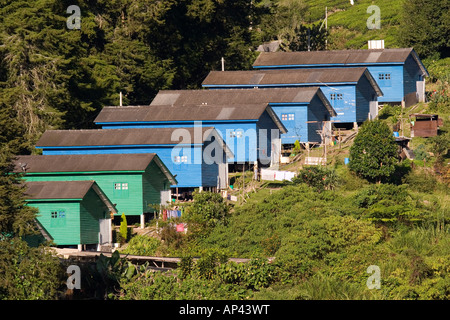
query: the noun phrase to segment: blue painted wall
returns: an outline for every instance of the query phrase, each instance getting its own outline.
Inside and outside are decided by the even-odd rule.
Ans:
[[[361,64],[344,65],[340,64],[316,65],[294,66],[288,66],[284,65],[265,67],[263,66],[255,68],[260,70],[281,69],[324,68],[336,68],[367,67],[367,68],[379,86],[383,93],[383,97],[378,97],[378,102],[401,102],[405,94],[404,85],[404,64],[376,64],[375,65]],[[418,74],[420,70],[416,63],[411,64],[411,68],[416,69]],[[386,74],[389,74],[389,79],[386,79]],[[413,59],[411,56],[407,60]]]
[[[172,145],[168,146],[141,146],[137,147],[129,146],[105,146],[95,147],[97,146],[79,148],[75,147],[52,148],[48,147],[43,148],[43,155],[68,154],[117,154],[140,153],[156,153],[172,174],[177,175],[178,187],[213,187],[217,186],[218,166],[215,164],[210,165],[197,163],[196,159],[201,159],[202,154],[204,147],[199,146],[187,147],[178,147],[176,148]],[[185,157],[186,162],[178,162],[174,162],[174,156]]]
[[[362,77],[355,88],[356,94],[356,106],[357,104],[355,122],[363,122],[368,119],[368,115],[370,111],[370,101],[377,101],[377,94],[366,77]]]
[[[403,65],[381,65],[377,66],[369,66],[368,69],[379,86],[383,93],[383,97],[378,97],[378,102],[401,102],[404,96],[403,79]],[[388,74],[389,79],[385,79]]]
[[[419,81],[423,80],[421,75],[421,71],[413,57],[410,55],[405,62],[403,75],[404,89],[404,94],[406,95],[410,93],[416,92],[417,88],[416,86],[416,82]]]
[[[358,83],[322,84],[324,83],[300,84],[282,84],[270,85],[271,88],[305,87],[319,86],[335,110],[338,115],[331,118],[331,121],[341,123],[363,122],[367,119],[369,111],[369,106],[370,98],[377,102],[377,97],[375,91],[365,76],[364,75]],[[232,88],[248,88],[259,87],[264,88],[264,85],[254,85],[250,86],[246,85],[233,85]],[[365,92],[365,91],[375,92],[374,96],[370,95],[358,96],[358,93]],[[209,85],[208,88],[212,90],[224,88],[221,86],[215,87],[214,85]],[[284,135],[286,137],[290,135],[290,134]],[[225,88],[229,88],[226,86],[223,87]]]
[[[202,121],[202,127],[214,127],[218,132],[229,148],[235,156],[226,160],[230,163],[238,162],[237,163],[257,161],[260,157],[258,150],[259,146],[259,129],[267,129],[267,140],[271,142],[270,129],[278,128],[265,110],[260,119],[249,120],[209,121]],[[104,129],[137,128],[155,128],[159,127],[164,128],[171,127],[175,128],[186,127],[194,127],[194,121],[168,122],[155,122],[115,123],[98,123]],[[271,150],[267,150],[269,158]]]
[[[279,118],[287,130],[287,133],[281,135],[281,144],[293,144],[297,139],[300,142],[309,142],[307,118],[308,120],[308,104],[286,104],[278,103],[276,104],[270,104],[272,108]]]
[[[342,85],[338,86],[322,86],[321,89],[324,94],[337,114],[337,116],[331,118],[331,121],[341,123],[351,123],[356,121],[356,109],[357,109],[355,93],[356,92],[355,85]]]

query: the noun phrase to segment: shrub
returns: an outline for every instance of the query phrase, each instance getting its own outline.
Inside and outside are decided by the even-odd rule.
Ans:
[[[123,212],[121,216],[121,221],[119,231],[119,239],[121,243],[125,243],[128,239],[128,229],[126,216]]]
[[[220,194],[211,192],[194,192],[193,198],[193,202],[190,206],[186,206],[186,210],[189,222],[200,225],[197,229],[198,232],[207,231],[206,228],[212,228],[218,224],[226,224],[229,213],[229,207]]]
[[[389,184],[381,184],[379,185],[371,185],[365,188],[356,194],[354,200],[357,206],[364,209],[363,216],[367,219],[378,222],[414,222],[422,220],[425,215],[425,210],[422,209],[419,203],[411,195],[408,191],[406,185],[397,186]]]
[[[349,168],[359,175],[372,182],[379,182],[388,180],[395,171],[395,166],[398,161],[398,155],[397,151],[398,147],[388,126],[379,120],[365,122],[362,126],[359,131],[350,150],[350,159]]]
[[[334,170],[335,169],[329,169],[325,167],[319,166],[310,166],[312,167],[307,167],[299,171],[298,175],[292,179],[292,182],[297,184],[300,183],[305,183],[309,186],[320,192],[324,190],[331,190],[335,188],[338,182],[338,178]]]
[[[132,237],[127,246],[122,252],[122,253],[126,254],[146,256],[154,256],[157,250],[161,243],[158,239],[149,236],[143,235],[137,235]]]

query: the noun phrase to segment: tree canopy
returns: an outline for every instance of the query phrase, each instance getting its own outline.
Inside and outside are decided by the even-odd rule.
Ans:
[[[385,181],[395,172],[395,166],[398,161],[397,154],[397,147],[392,133],[386,123],[379,120],[368,121],[363,124],[358,133],[350,150],[350,159],[349,168],[359,175],[371,181],[376,181],[378,182]]]

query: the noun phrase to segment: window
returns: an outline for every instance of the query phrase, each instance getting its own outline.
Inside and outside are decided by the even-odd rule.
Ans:
[[[330,95],[330,99],[332,100],[336,100],[336,95],[337,94],[333,93],[331,94]]]
[[[338,93],[336,97],[337,97],[337,100],[343,100],[343,95],[344,94]]]
[[[379,73],[378,76],[378,82],[380,86],[389,87],[391,86],[391,73]]]
[[[128,183],[121,182],[118,182],[114,183],[114,188],[113,193],[116,198],[128,198],[128,191],[129,187]]]
[[[229,133],[229,137],[232,138],[236,138],[234,137],[241,138],[243,135],[243,131],[239,130],[237,131],[230,131]]]
[[[281,116],[281,120],[284,121],[291,121],[295,120],[295,115],[293,114],[282,114]]]
[[[187,163],[187,156],[185,155],[183,156],[174,156],[174,163]]]
[[[66,224],[66,215],[65,210],[54,210],[56,211],[51,211],[51,219],[50,226],[53,227],[64,227]]]

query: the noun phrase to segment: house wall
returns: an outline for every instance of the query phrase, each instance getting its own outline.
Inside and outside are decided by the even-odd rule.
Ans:
[[[99,219],[109,218],[109,210],[93,189],[90,189],[80,204],[80,240],[79,244],[93,244],[99,242]]]
[[[183,147],[176,148],[172,154],[172,150],[176,145],[178,141],[174,141],[174,145],[151,146],[106,146],[78,148],[66,147],[62,149],[43,148],[43,155],[54,154],[116,154],[139,153],[156,153],[161,160],[173,175],[177,175],[178,187],[197,187],[202,186],[201,174],[202,170],[201,168],[202,164],[189,163],[190,162],[194,162],[197,156],[201,155],[201,151],[194,152],[194,149],[198,150],[197,148]],[[186,156],[188,163],[173,163],[173,155],[181,156],[179,157]],[[174,184],[172,187],[176,187]]]
[[[323,121],[329,121],[330,119],[329,114],[319,97],[315,96],[311,102],[310,106],[308,109],[308,117],[307,121],[310,122],[307,124],[308,130],[308,142],[315,142],[319,143],[323,140],[318,132],[317,134],[317,130],[323,130]]]
[[[258,160],[258,133],[257,129],[263,128],[263,125],[267,125],[267,118],[265,118],[259,123],[260,119],[256,120],[247,120],[241,121],[237,120],[215,121],[201,121],[203,127],[214,127],[218,132],[229,148],[235,156],[227,159],[227,162],[232,163],[253,162]],[[102,129],[138,128],[164,128],[171,127],[175,128],[190,127],[194,127],[194,121],[182,122],[168,122],[131,123],[101,124]],[[266,128],[269,129],[276,126],[270,118],[271,125]],[[232,137],[233,132],[241,132],[242,136],[236,134]],[[259,124],[257,128],[257,120]],[[270,136],[268,138],[270,141]]]
[[[356,121],[356,92],[355,85],[343,85],[333,86],[322,86],[320,87],[325,96],[337,114],[337,116],[331,118],[331,121],[341,123],[352,123]]]
[[[356,87],[356,109],[355,122],[363,122],[368,119],[368,115],[370,112],[371,101],[377,101],[377,96],[376,92],[373,88],[368,79],[364,75],[359,81]],[[376,113],[376,111],[373,112]]]
[[[42,226],[53,239],[53,242],[57,245],[76,245],[80,244],[80,201],[50,201],[40,200],[38,201],[29,201],[28,205],[36,208],[40,211],[37,215],[37,219]],[[52,211],[58,212],[63,211],[64,213],[64,218],[59,216],[56,218],[52,218]]]
[[[25,181],[69,181],[94,180],[106,195],[110,199],[112,203],[116,204],[117,211],[116,215],[120,216],[123,212],[127,215],[142,215],[144,209],[142,205],[143,201],[142,180],[142,172],[127,172],[123,173],[117,172],[113,173],[61,173],[35,174],[29,173],[24,176]],[[115,183],[128,183],[128,189],[124,190],[115,190]]]
[[[144,174],[142,179],[143,199],[143,212],[154,212],[155,210],[154,205],[159,205],[161,202],[161,191],[168,190],[170,187],[170,182],[164,174],[160,169],[154,161],[148,167]]]
[[[263,66],[256,68],[261,70],[280,69],[284,69],[323,68],[340,68],[363,67],[367,67],[370,72],[384,94],[382,97],[378,97],[378,102],[396,102],[401,103],[405,94],[404,93],[404,87],[403,83],[404,79],[403,72],[403,64],[378,64],[374,65],[358,64],[351,65],[333,64],[329,64],[325,65],[317,65],[293,66],[265,67]],[[384,74],[389,73],[391,77],[390,81],[378,79],[380,72]],[[323,86],[321,89],[325,91]]]
[[[279,154],[281,150],[272,150],[272,146],[276,147],[276,142],[275,144],[274,139],[279,139],[281,135],[279,129],[273,121],[267,111],[265,111],[257,123],[257,130],[258,146],[257,144],[258,152],[258,158],[262,165],[270,165],[271,157],[273,151]],[[266,140],[264,144],[264,138],[260,135],[262,134],[266,135]],[[277,131],[272,131],[276,129]],[[278,132],[278,134],[274,133]]]
[[[366,120],[369,110],[365,114],[366,118],[364,119],[358,118],[357,114],[360,107],[357,103],[355,95],[356,93],[356,84],[336,84],[338,85],[329,84],[325,85],[319,82],[318,83],[308,84],[280,84],[270,85],[271,88],[307,87],[319,86],[335,110],[339,114],[331,119],[335,122],[344,123],[362,122]],[[233,88],[241,88],[266,87],[262,85],[254,85],[250,86],[246,85],[233,85]],[[335,99],[331,99],[331,94],[342,94],[342,100]],[[369,102],[361,106],[364,110],[362,110],[361,115],[365,112],[365,107],[369,108]],[[210,89],[221,89],[221,87],[210,87]]]
[[[287,133],[280,135],[282,144],[294,144],[297,139],[300,142],[307,142],[309,141],[307,120],[308,116],[308,108],[307,104],[294,104],[296,105],[283,104],[270,104],[272,108],[279,118],[287,130]],[[290,115],[293,116],[293,120],[289,120]],[[287,121],[282,119],[287,117]]]
[[[377,98],[379,102],[394,102],[401,103],[405,94],[404,95],[403,76],[403,65],[378,65],[376,66],[369,66],[367,67],[383,93],[383,96]],[[380,79],[380,74],[390,74],[390,80],[383,79],[385,80]]]
[[[421,70],[412,56],[413,55],[409,55],[409,56],[405,62],[403,73],[404,95],[406,96],[411,93],[416,97],[415,102],[418,102],[418,96],[416,95],[417,89],[417,81],[421,81],[424,79],[421,77],[422,73]]]

